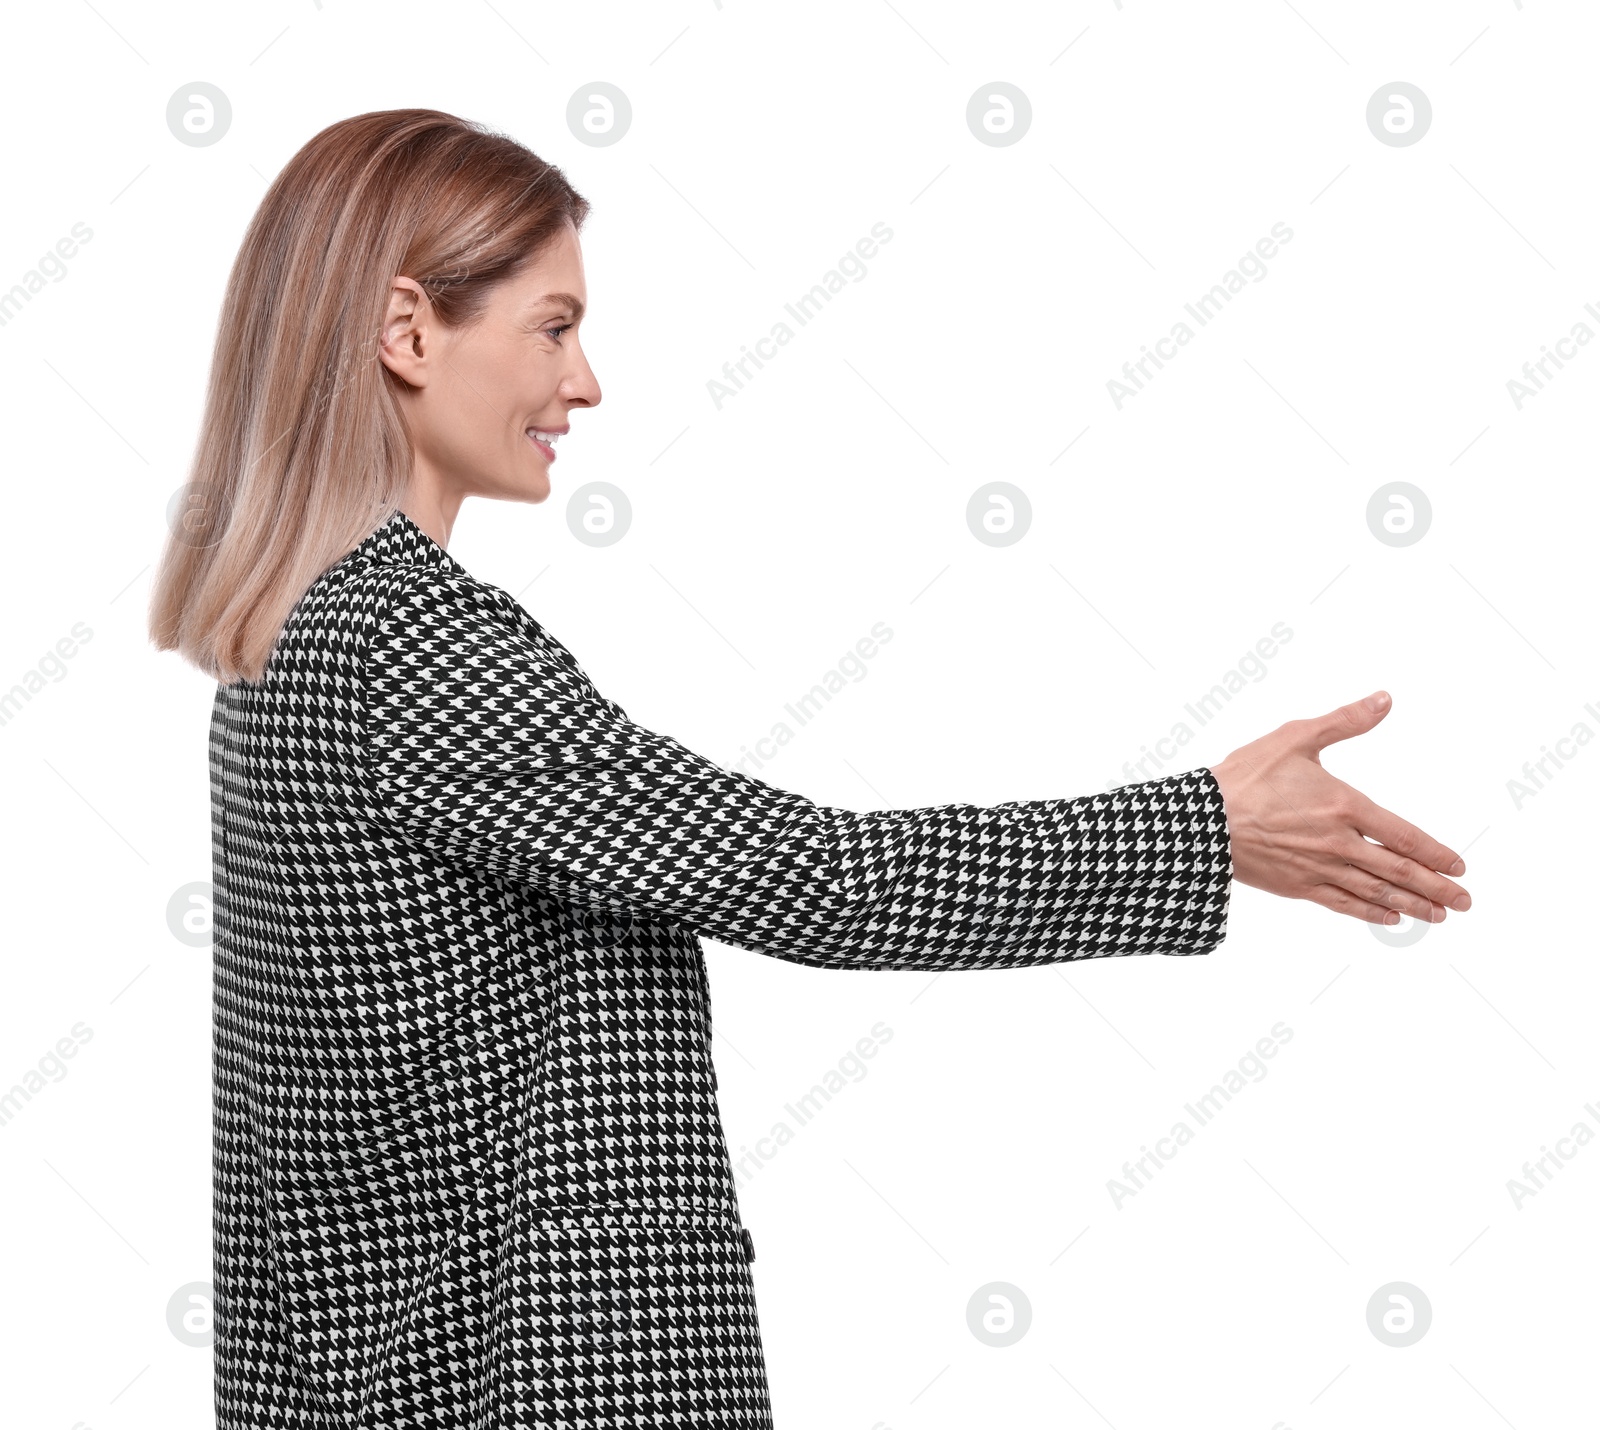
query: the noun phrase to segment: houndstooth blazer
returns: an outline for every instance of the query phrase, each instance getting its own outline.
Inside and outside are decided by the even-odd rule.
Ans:
[[[719,765],[636,723],[597,690],[565,647],[503,590],[475,579],[402,512],[396,512],[309,587],[287,620],[261,681],[217,686],[210,732],[214,868],[215,1389],[218,1430],[513,1430],[687,1426],[755,1430],[773,1423],[750,1270],[755,1245],[742,1221],[718,1112],[702,937],[783,959],[834,969],[985,969],[1141,953],[1206,954],[1224,939],[1232,868],[1221,793],[1207,768],[1080,798],[860,812],[825,806]]]

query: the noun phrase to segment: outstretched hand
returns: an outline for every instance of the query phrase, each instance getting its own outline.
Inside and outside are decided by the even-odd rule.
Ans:
[[[1464,875],[1465,863],[1455,852],[1324,770],[1317,755],[1324,746],[1374,729],[1392,705],[1386,692],[1380,692],[1321,717],[1289,721],[1269,734],[1235,750],[1211,770],[1221,789],[1228,819],[1234,880],[1286,897],[1308,899],[1334,911],[1373,923],[1397,923],[1401,913],[1430,922],[1444,921],[1447,906],[1461,911],[1470,907],[1470,895],[1445,874]]]

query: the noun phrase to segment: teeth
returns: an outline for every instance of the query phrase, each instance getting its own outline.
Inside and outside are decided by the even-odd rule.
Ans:
[[[539,429],[529,429],[532,434],[540,440],[553,447],[559,439],[560,434],[551,432],[546,432]]]

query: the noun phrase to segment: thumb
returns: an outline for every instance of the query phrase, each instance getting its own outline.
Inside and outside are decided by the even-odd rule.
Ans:
[[[1366,733],[1379,724],[1393,706],[1387,691],[1380,690],[1365,698],[1339,707],[1324,716],[1305,721],[1303,734],[1314,749],[1319,750],[1329,744]]]

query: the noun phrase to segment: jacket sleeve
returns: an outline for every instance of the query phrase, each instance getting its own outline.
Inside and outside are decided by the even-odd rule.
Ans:
[[[1084,797],[859,812],[824,805],[715,763],[669,736],[641,727],[597,690],[568,651],[499,588],[454,573],[416,568],[374,631],[365,655],[365,775],[381,816],[416,844],[478,871],[538,887],[553,896],[687,925],[723,943],[815,966],[941,970],[1009,967],[1137,953],[1208,954],[1225,936],[1231,881],[1229,836],[1220,789],[1205,767]]]

